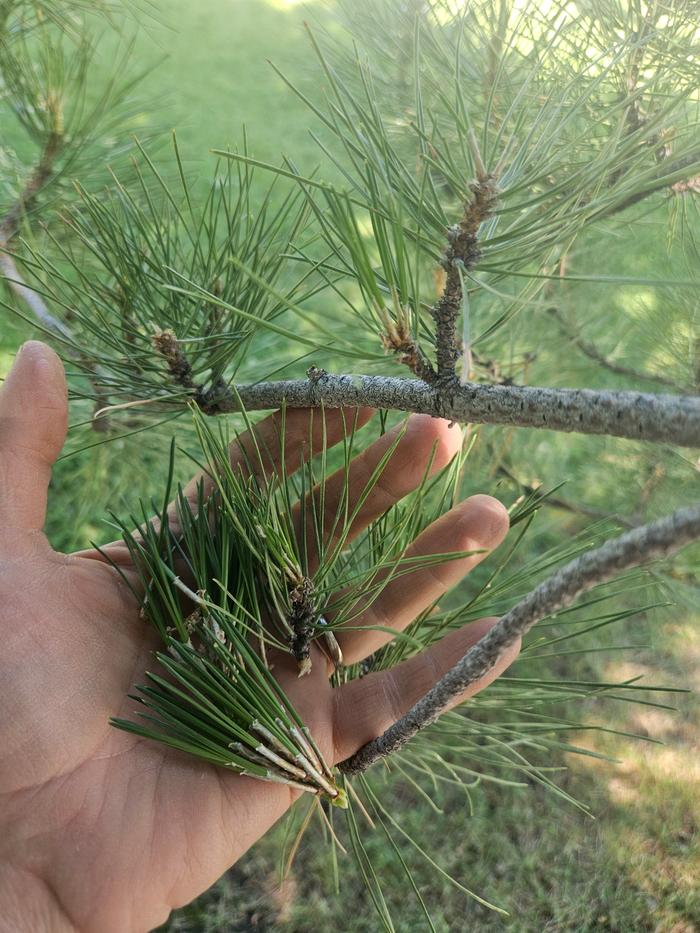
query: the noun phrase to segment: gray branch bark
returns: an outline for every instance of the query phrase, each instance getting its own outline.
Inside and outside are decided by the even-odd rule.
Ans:
[[[269,382],[236,386],[237,394],[247,410],[275,409],[286,403],[289,407],[370,407],[429,414],[457,422],[500,424],[591,434],[609,435],[638,440],[664,442],[687,447],[700,447],[700,397],[578,389],[557,389],[453,382],[450,386],[433,386],[416,379],[359,375],[331,375],[326,373],[308,380]],[[234,394],[227,390],[207,401],[207,411],[212,414],[234,411],[240,406]]]
[[[700,503],[679,510],[666,518],[632,530],[577,558],[559,570],[536,588],[510,611],[404,716],[381,736],[369,743],[339,766],[345,774],[355,774],[365,771],[372,763],[398,750],[420,731],[430,725],[460,697],[466,689],[486,675],[495,665],[506,649],[513,645],[544,617],[572,604],[583,591],[607,581],[628,569],[649,561],[665,557],[684,545],[700,537]]]
[[[670,182],[668,178],[673,178],[680,173],[687,171],[688,176],[697,171],[700,163],[700,148],[676,160],[671,157],[661,160],[658,179],[652,181],[642,190],[618,202],[610,209],[601,213],[598,218],[615,215],[657,193],[666,189],[672,189],[679,179]]]

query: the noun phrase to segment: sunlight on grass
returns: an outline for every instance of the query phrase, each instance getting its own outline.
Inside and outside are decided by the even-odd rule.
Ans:
[[[269,5],[277,9],[284,10],[288,10],[292,8],[300,6],[306,2],[306,0],[265,0]]]
[[[693,696],[681,695],[669,699],[661,693],[652,699],[679,709],[664,709],[653,706],[620,706],[614,727],[664,743],[637,741],[600,732],[586,743],[594,751],[619,760],[617,764],[600,759],[568,756],[568,764],[575,773],[588,775],[603,793],[595,815],[601,820],[602,842],[628,883],[643,895],[656,933],[693,933],[697,928],[692,921],[700,907],[697,880],[700,876],[700,799],[697,792],[700,781],[700,762],[697,755],[697,701]],[[641,676],[645,685],[668,683],[675,671],[674,686],[689,688],[700,687],[700,636],[693,618],[666,627],[664,641],[670,654],[656,662],[612,661],[605,665],[604,676],[618,682]],[[610,717],[598,719],[599,726],[611,726]],[[683,657],[683,672],[679,680],[676,665]]]
[[[674,646],[678,652],[682,654],[687,666],[686,670],[687,686],[696,693],[700,693],[700,619],[696,613],[694,618],[690,618],[688,621],[674,626],[673,635]],[[697,464],[700,466],[700,459]]]

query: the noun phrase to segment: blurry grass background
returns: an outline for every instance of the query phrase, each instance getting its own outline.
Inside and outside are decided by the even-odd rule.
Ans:
[[[620,759],[620,764],[562,753],[550,764],[561,769],[559,784],[593,809],[595,820],[536,786],[520,789],[487,785],[475,794],[472,816],[460,796],[447,801],[445,817],[437,818],[406,789],[396,793],[395,811],[448,869],[474,890],[511,911],[507,919],[486,911],[456,892],[418,861],[410,860],[439,930],[581,931],[684,933],[700,930],[700,709],[692,694],[671,700],[679,711],[611,703],[586,710],[588,720],[663,741],[660,745],[589,732],[581,742],[594,751]],[[141,65],[162,61],[149,80],[147,96],[155,100],[158,121],[175,128],[190,173],[208,176],[214,163],[208,148],[237,144],[245,123],[254,156],[275,162],[282,151],[308,170],[319,162],[319,151],[308,135],[309,114],[265,62],[270,57],[304,90],[318,86],[301,21],[310,14],[333,25],[333,3],[302,5],[277,0],[167,0],[157,24],[143,20],[136,50]],[[469,490],[491,491],[512,501],[516,491],[498,476],[503,463],[524,482],[552,486],[566,479],[561,497],[602,513],[653,518],[692,495],[693,463],[672,453],[612,439],[483,428],[468,480]],[[274,831],[205,896],[171,918],[169,930],[214,931],[335,929],[339,933],[369,933],[379,928],[358,876],[345,870],[339,894],[332,891],[323,847],[303,846],[290,877],[280,885],[276,857],[280,835]],[[158,491],[164,439],[148,433],[92,449],[60,463],[54,480],[48,531],[54,546],[67,549],[110,537],[103,520],[107,508],[133,507],[134,488],[141,494]],[[602,642],[641,645],[632,651],[576,655],[551,662],[544,675],[586,680],[645,676],[645,682],[700,689],[700,624],[698,580],[688,559],[690,579],[674,590],[675,606],[639,614]],[[557,301],[603,351],[624,364],[672,372],[676,364],[673,335],[681,357],[687,342],[661,289],[578,283],[559,291]],[[690,207],[685,199],[660,197],[631,218],[623,216],[580,244],[572,260],[577,272],[592,269],[617,275],[689,277],[681,251],[666,233]],[[554,323],[543,314],[528,339],[537,356],[527,377],[532,383],[632,387],[631,382],[602,369],[565,342]],[[378,834],[370,843],[400,932],[424,929],[423,916],[408,898]],[[592,519],[582,513],[549,508],[541,515],[533,546],[545,548],[577,532]],[[0,310],[0,377],[4,376],[20,343],[36,333]],[[632,221],[633,236],[619,234]],[[112,63],[106,48],[104,69]]]

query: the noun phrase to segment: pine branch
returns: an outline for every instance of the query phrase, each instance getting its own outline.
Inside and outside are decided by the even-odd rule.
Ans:
[[[265,382],[236,386],[236,394],[224,387],[206,394],[206,413],[219,414],[237,410],[242,402],[247,410],[275,409],[285,404],[291,407],[329,407],[364,406],[433,415],[462,423],[505,424],[587,434],[609,435],[644,441],[664,442],[687,447],[700,447],[700,397],[646,394],[637,392],[578,389],[559,389],[470,383],[461,385],[455,381],[445,388],[406,378],[359,375],[332,375],[319,370],[309,380]]]
[[[551,307],[546,310],[556,321],[562,333],[569,338],[578,349],[587,357],[612,372],[640,381],[651,381],[681,391],[687,391],[687,387],[678,386],[673,380],[658,374],[646,373],[614,362],[607,357],[592,343],[582,338],[566,320],[559,309],[555,307]]]
[[[11,254],[5,251],[7,246],[0,240],[0,272],[12,291],[26,306],[41,326],[62,338],[72,341],[72,335],[69,329],[59,320],[50,313],[42,297],[33,289],[28,286],[21,275]]]
[[[50,132],[38,162],[19,196],[0,223],[0,246],[6,247],[18,232],[22,218],[31,210],[38,195],[51,179],[54,173],[54,166],[64,147],[64,135],[58,127]],[[57,116],[56,122],[60,128],[60,120]]]
[[[404,716],[381,736],[369,743],[338,767],[347,775],[362,773],[373,763],[400,749],[417,733],[436,721],[468,687],[486,675],[495,665],[504,652],[521,638],[541,619],[571,605],[581,593],[643,563],[667,557],[681,547],[700,537],[700,503],[682,509],[660,520],[632,530],[575,559],[542,583],[512,609]]]
[[[542,489],[522,481],[506,467],[501,464],[497,469],[498,473],[506,477],[518,486],[524,496],[529,496],[537,495],[542,497],[540,501],[544,505],[576,515],[580,515],[598,520],[604,520],[616,523],[629,529],[637,527],[640,523],[618,513],[612,513],[605,510],[587,506],[579,503],[572,502],[564,498],[550,495],[542,496]]]
[[[77,346],[71,329],[51,313],[42,296],[28,285],[19,271],[13,255],[9,251],[10,244],[19,232],[22,220],[32,209],[38,196],[54,176],[56,163],[63,153],[66,143],[62,127],[63,119],[58,103],[54,112],[54,128],[50,131],[38,161],[20,194],[0,222],[0,272],[13,293],[27,308],[43,329],[47,330],[72,346]],[[101,410],[108,402],[104,389],[100,386],[100,372],[79,353],[75,356],[85,367],[95,391],[96,411]],[[109,422],[104,418],[94,420],[94,430],[101,432],[109,431]]]
[[[50,313],[42,297],[27,285],[19,271],[13,257],[8,251],[9,245],[19,231],[22,219],[32,208],[39,194],[52,178],[56,161],[63,150],[65,138],[60,129],[61,118],[56,114],[56,128],[49,133],[39,159],[20,194],[0,222],[0,270],[8,285],[14,293],[27,307],[31,313],[43,327],[65,339],[72,338],[69,329],[60,321]]]
[[[700,148],[676,159],[667,156],[659,161],[659,175],[641,190],[616,203],[610,208],[604,211],[599,215],[599,219],[616,215],[645,200],[658,192],[666,190],[670,192],[676,190],[675,186],[687,178],[689,179],[696,175],[700,159]]]
[[[446,273],[446,280],[442,295],[430,311],[436,325],[436,344],[437,374],[440,384],[448,383],[455,378],[456,364],[461,352],[457,336],[457,321],[463,304],[463,287],[462,278],[463,270],[470,270],[475,266],[481,255],[478,240],[478,231],[481,223],[491,215],[497,203],[498,191],[494,174],[488,173],[485,169],[473,132],[468,135],[477,170],[477,179],[469,185],[472,198],[465,206],[464,213],[460,223],[450,228],[448,235],[449,244],[443,259],[443,267]]]

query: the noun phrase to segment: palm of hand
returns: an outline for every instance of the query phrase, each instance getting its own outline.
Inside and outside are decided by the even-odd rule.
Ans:
[[[2,600],[13,618],[25,620],[22,628],[11,633],[6,655],[13,658],[15,682],[4,684],[13,707],[0,726],[0,798],[15,830],[0,845],[0,864],[5,851],[12,864],[24,848],[30,856],[26,879],[41,886],[40,894],[58,895],[63,914],[81,930],[148,930],[164,920],[173,906],[186,903],[203,890],[287,809],[291,801],[289,790],[230,774],[114,729],[108,723],[110,715],[134,715],[127,695],[149,667],[155,640],[140,618],[133,595],[109,566],[92,558],[57,555],[37,536],[25,542],[22,561],[12,573],[3,574],[2,589],[22,596]],[[331,759],[330,723],[332,694],[320,663],[302,692],[315,698],[305,716],[327,755]],[[40,587],[43,606],[37,610],[36,594]]]
[[[148,930],[164,920],[171,909],[188,902],[206,888],[288,809],[297,793],[218,769],[109,727],[109,716],[132,716],[128,695],[150,665],[155,638],[139,617],[137,601],[118,573],[95,552],[65,557],[52,551],[42,533],[50,469],[65,439],[66,405],[62,367],[45,346],[33,343],[24,349],[0,395],[0,625],[4,653],[0,659],[3,711],[0,721],[0,900],[12,930],[71,929],[113,931]],[[394,669],[332,691],[320,652],[308,677],[298,681],[294,660],[276,665],[275,672],[329,761],[343,760],[407,709],[485,630],[486,620],[448,637],[429,652]],[[405,436],[358,524],[365,524],[418,482],[437,442],[435,469],[451,457],[458,437],[442,422],[419,418]],[[502,507],[486,497],[474,497],[443,518],[416,541],[416,551],[493,548],[508,528]],[[403,627],[484,555],[405,577],[400,588],[389,585],[366,623]],[[368,655],[388,638],[374,631],[348,633],[342,647],[352,661]],[[379,441],[357,460],[358,482],[383,454]],[[308,416],[298,411],[299,437],[308,429]],[[511,663],[513,654],[503,658],[489,681]],[[112,558],[123,563],[123,551],[114,544]],[[339,418],[330,431],[341,431]]]

